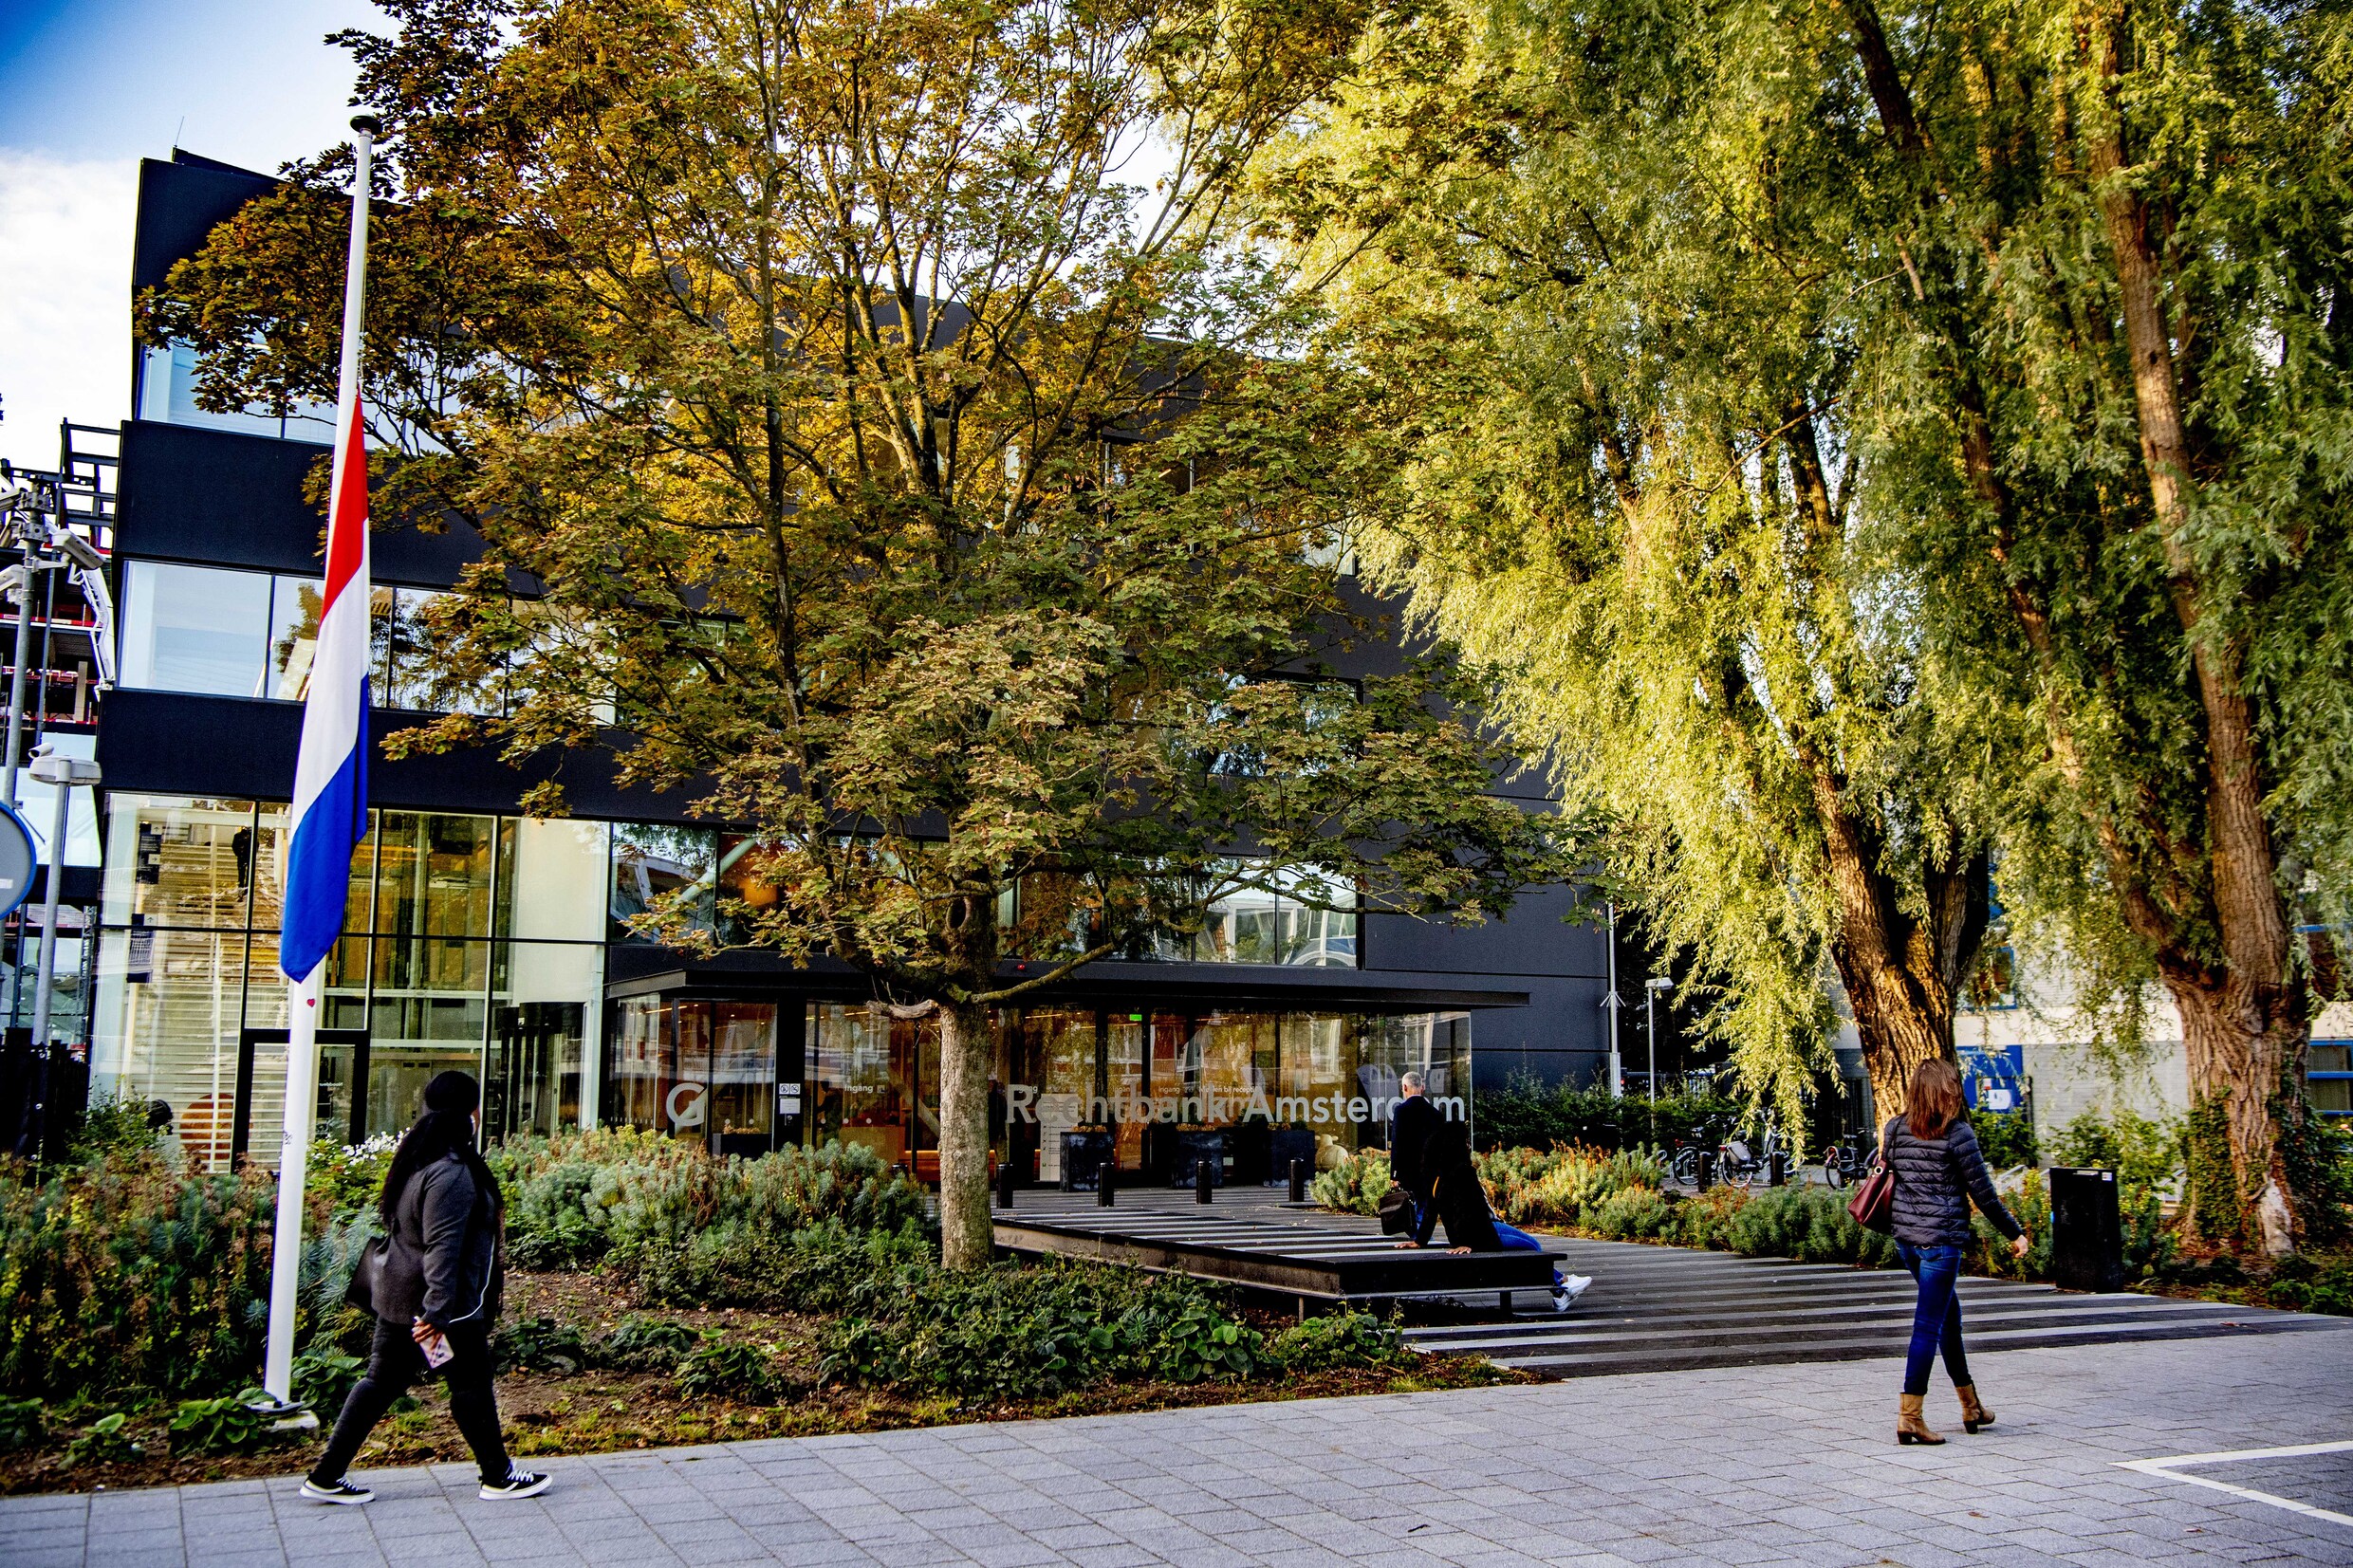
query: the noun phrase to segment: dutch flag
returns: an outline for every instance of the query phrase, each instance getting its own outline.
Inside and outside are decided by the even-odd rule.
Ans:
[[[293,796],[279,958],[280,971],[296,984],[307,979],[343,933],[352,857],[367,831],[368,688],[370,588],[366,453],[361,438],[361,412],[355,395],[334,458],[324,587],[313,666],[307,686]]]

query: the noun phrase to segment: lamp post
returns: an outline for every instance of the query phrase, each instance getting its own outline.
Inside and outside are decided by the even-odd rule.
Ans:
[[[46,1141],[51,1020],[60,898],[72,789],[78,786],[97,786],[102,774],[95,762],[66,757],[45,746],[30,759],[29,771],[35,780],[52,786],[56,794],[48,853],[44,922],[39,951],[31,1038],[34,1056],[33,1097],[28,1114],[26,1134],[30,1149],[19,1151],[39,1159]]]
[[[1656,1121],[1657,1081],[1656,1058],[1656,1004],[1659,998],[1673,989],[1673,982],[1665,977],[1652,977],[1645,982],[1645,1004],[1648,1054],[1648,1097],[1650,1105],[1651,1141],[1655,1147],[1657,1143]]]
[[[1611,1098],[1616,1099],[1622,1096],[1622,1065],[1620,1042],[1620,1013],[1623,1005],[1618,990],[1615,934],[1614,902],[1605,903],[1608,990],[1603,1005],[1608,1012],[1608,1069]]]

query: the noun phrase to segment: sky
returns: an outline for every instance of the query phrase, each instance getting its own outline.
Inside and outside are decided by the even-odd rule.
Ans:
[[[174,146],[265,172],[346,138],[353,71],[345,52],[323,44],[325,34],[351,26],[384,31],[385,20],[367,0],[0,0],[0,456],[32,467],[55,467],[59,419],[109,426],[129,415],[129,271],[138,161],[142,157],[169,159]]]

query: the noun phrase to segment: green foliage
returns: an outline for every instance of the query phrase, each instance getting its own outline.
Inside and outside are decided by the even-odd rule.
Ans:
[[[2023,1167],[2033,1168],[2040,1162],[2036,1133],[2031,1117],[2022,1113],[1977,1113],[1969,1117],[1989,1167],[1997,1171]]]
[[[612,1331],[590,1348],[596,1364],[622,1370],[650,1371],[673,1369],[700,1343],[700,1336],[682,1322],[641,1314],[632,1314],[622,1319]]]
[[[812,1150],[786,1148],[755,1158],[712,1158],[695,1144],[632,1130],[601,1130],[513,1143],[500,1152],[498,1165],[509,1198],[509,1256],[519,1267],[573,1268],[607,1259],[656,1301],[717,1302],[757,1293],[759,1262],[804,1230],[834,1226],[850,1232],[899,1231],[924,1213],[922,1190],[862,1146],[835,1141]]]
[[[1603,1238],[1621,1240],[1642,1240],[1670,1237],[1681,1207],[1651,1188],[1630,1188],[1614,1193],[1594,1207],[1584,1217],[1586,1227]]]
[[[2273,1118],[2278,1130],[2278,1151],[2288,1190],[2298,1196],[2303,1227],[2302,1245],[2325,1246],[2344,1241],[2353,1229],[2353,1131],[2313,1110],[2300,1083],[2290,1077],[2285,1081],[2273,1106]]]
[[[323,1202],[339,1220],[360,1211],[376,1209],[380,1196],[383,1179],[398,1142],[398,1134],[380,1134],[357,1146],[348,1146],[330,1138],[321,1138],[312,1144],[306,1173],[306,1192],[314,1202]]]
[[[1369,1313],[1345,1310],[1308,1319],[1283,1330],[1268,1342],[1265,1355],[1269,1363],[1294,1374],[1343,1369],[1405,1365],[1413,1360],[1397,1327]]]
[[[0,1453],[10,1452],[36,1446],[46,1438],[46,1429],[43,1402],[36,1398],[0,1398]]]
[[[977,1398],[1025,1397],[1092,1386],[1113,1378],[1189,1380],[1250,1374],[1267,1365],[1264,1337],[1232,1317],[1212,1288],[1181,1276],[1156,1276],[1096,1265],[1049,1263],[1028,1266],[1009,1264],[953,1273],[924,1264],[866,1282],[854,1311],[827,1327],[824,1375],[854,1384],[898,1386]]]
[[[91,1166],[50,1170],[38,1179],[21,1163],[0,1160],[0,1390],[62,1398],[133,1387],[168,1394],[234,1388],[257,1366],[268,1300],[273,1183],[265,1171],[183,1175],[152,1154],[108,1157]]]
[[[315,1341],[311,1347],[294,1358],[290,1368],[293,1396],[310,1408],[325,1423],[331,1424],[351,1392],[364,1374],[366,1363],[363,1357],[344,1353],[330,1343]]]
[[[1547,1153],[1514,1148],[1474,1157],[1496,1211],[1511,1225],[1577,1225],[1585,1213],[1629,1189],[1657,1189],[1660,1179],[1655,1156],[1640,1149],[1610,1153],[1583,1147],[1556,1148]]]
[[[2175,1119],[2152,1119],[2126,1109],[2104,1115],[2096,1110],[2086,1110],[2066,1125],[2052,1140],[2050,1158],[2055,1165],[2115,1170],[2121,1186],[2133,1190],[2168,1190],[2183,1172],[2185,1153],[2185,1127]]]
[[[680,1391],[691,1395],[718,1395],[757,1404],[772,1401],[783,1388],[769,1349],[741,1340],[721,1338],[705,1343],[691,1351],[676,1364],[676,1382]]]
[[[2251,1217],[2250,1194],[2243,1189],[2232,1153],[2227,1098],[2219,1094],[2198,1098],[2185,1118],[2184,1146],[2185,1185],[2184,1205],[2192,1223],[2201,1239],[2235,1245],[2246,1240]]]
[[[577,1326],[541,1316],[510,1322],[499,1329],[492,1345],[493,1356],[500,1371],[526,1370],[571,1374],[590,1364],[591,1353]]]
[[[262,1447],[271,1436],[272,1418],[250,1404],[266,1397],[262,1390],[250,1387],[233,1395],[180,1402],[171,1420],[170,1429],[175,1451],[221,1455],[250,1452]]]
[[[1309,1195],[1319,1205],[1337,1211],[1371,1215],[1377,1213],[1380,1199],[1393,1184],[1387,1152],[1370,1148],[1343,1157],[1337,1165],[1318,1172],[1310,1185]]]
[[[344,1299],[361,1253],[380,1232],[380,1219],[372,1203],[357,1209],[340,1209],[306,1240],[298,1278],[298,1301],[306,1329],[316,1332],[335,1325],[345,1310]],[[314,1208],[322,1202],[324,1196],[315,1186],[311,1190]]]
[[[2267,1286],[2270,1303],[2286,1309],[2341,1316],[2353,1316],[2353,1260],[2341,1256],[2319,1262],[2305,1254],[2281,1260]]]
[[[1846,1195],[1825,1188],[1792,1186],[1752,1191],[1732,1215],[1725,1232],[1729,1250],[1747,1257],[1787,1257],[1803,1263],[1838,1263],[1875,1267],[1893,1266],[1897,1257],[1893,1240],[1858,1225],[1847,1211]]]
[[[1963,1256],[1967,1271],[1992,1277],[2034,1280],[2049,1278],[2052,1240],[2047,1177],[2040,1171],[2029,1171],[2013,1182],[2006,1178],[2001,1185],[2004,1202],[2029,1235],[2030,1248],[2023,1260],[2012,1255],[2010,1245],[1983,1214],[1971,1209],[1972,1244]],[[2129,1244],[2125,1253],[2128,1271],[2133,1264]],[[2127,1230],[2131,1228],[2131,1211],[2123,1212]]]
[[[84,1428],[67,1446],[64,1461],[68,1467],[85,1464],[135,1463],[146,1457],[143,1447],[126,1435],[127,1413],[117,1411],[102,1417]]]
[[[68,1158],[80,1163],[98,1163],[116,1156],[136,1157],[157,1149],[160,1132],[149,1126],[150,1102],[125,1094],[96,1100],[85,1111],[70,1145]]]
[[[1579,1088],[1565,1081],[1547,1086],[1530,1077],[1515,1076],[1501,1089],[1481,1092],[1477,1103],[1476,1140],[1481,1149],[1497,1151],[1517,1148],[1544,1150],[1566,1144],[1613,1152],[1648,1146],[1670,1147],[1677,1141],[1714,1147],[1719,1131],[1746,1121],[1749,1109],[1741,1102],[1713,1095],[1663,1095],[1655,1104],[1644,1097],[1612,1097],[1604,1086]]]

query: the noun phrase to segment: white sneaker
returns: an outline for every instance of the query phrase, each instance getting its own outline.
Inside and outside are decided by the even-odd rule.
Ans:
[[[306,1478],[301,1486],[300,1495],[306,1500],[321,1503],[340,1505],[360,1505],[371,1502],[375,1494],[370,1489],[342,1478],[326,1486]]]
[[[551,1484],[551,1475],[515,1468],[505,1482],[495,1485],[484,1484],[477,1494],[484,1500],[520,1499],[536,1496],[546,1491]]]
[[[1572,1275],[1566,1278],[1562,1285],[1552,1292],[1555,1310],[1566,1311],[1593,1282],[1589,1277]]]

